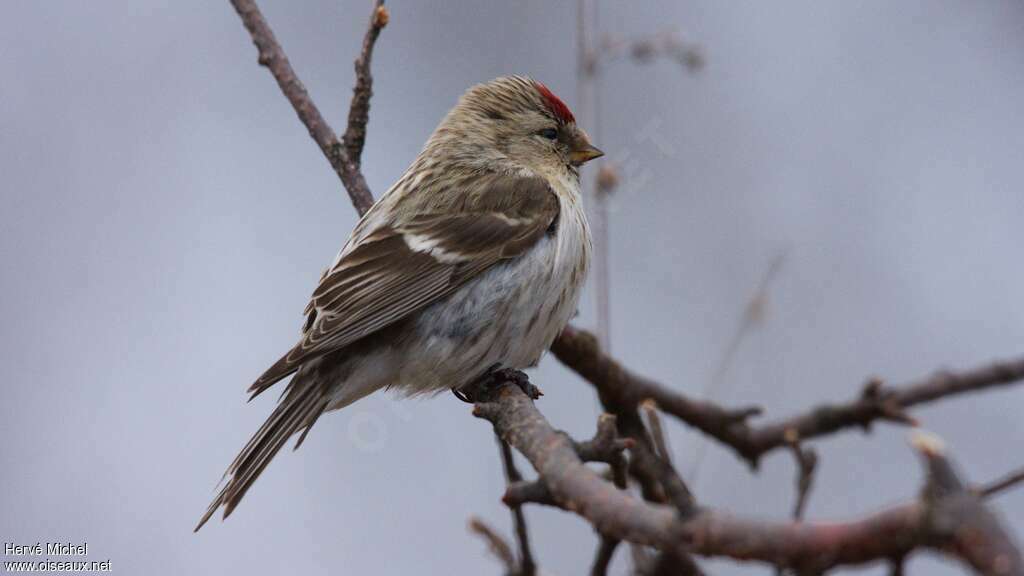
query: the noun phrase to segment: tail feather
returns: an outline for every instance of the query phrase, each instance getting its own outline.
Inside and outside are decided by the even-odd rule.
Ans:
[[[224,474],[230,478],[214,499],[193,531],[198,531],[220,507],[224,507],[224,518],[228,517],[262,471],[293,434],[302,430],[296,449],[301,444],[310,429],[327,407],[327,401],[316,382],[300,381],[301,375],[290,383],[282,400],[264,423],[243,448]]]
[[[327,403],[325,401],[322,408],[316,412],[304,427],[293,449],[296,450],[302,445],[308,433],[319,418],[326,410]]]
[[[301,365],[295,358],[295,350],[293,349],[280,358],[277,362],[268,369],[252,384],[248,390],[251,394],[249,399],[250,401],[281,380],[297,371]]]

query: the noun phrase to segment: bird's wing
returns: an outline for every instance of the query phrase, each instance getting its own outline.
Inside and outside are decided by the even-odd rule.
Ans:
[[[465,282],[503,260],[519,256],[541,239],[556,223],[559,212],[558,199],[542,178],[489,174],[477,177],[471,186],[478,187],[474,193],[461,194],[449,205],[416,211],[382,225],[366,235],[325,274],[313,294],[307,310],[309,314],[301,341],[260,377],[249,390],[255,395],[296,370],[303,363],[343,347],[387,326],[449,294]]]

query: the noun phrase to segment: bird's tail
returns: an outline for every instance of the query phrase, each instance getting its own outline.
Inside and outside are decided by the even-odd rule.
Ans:
[[[227,482],[214,499],[194,530],[198,531],[220,507],[224,507],[223,518],[228,517],[252,484],[271,460],[293,434],[303,430],[294,448],[299,447],[318,418],[327,408],[328,400],[315,378],[304,378],[301,372],[290,383],[274,411],[249,441],[233,461],[225,474]]]

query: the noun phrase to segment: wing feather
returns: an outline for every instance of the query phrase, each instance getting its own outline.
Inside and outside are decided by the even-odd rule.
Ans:
[[[519,256],[535,244],[556,221],[559,211],[557,199],[545,181],[539,178],[494,174],[475,179],[480,189],[466,191],[469,197],[452,206],[425,206],[423,210],[408,213],[403,219],[382,224],[345,253],[320,281],[307,308],[307,323],[301,341],[257,380],[250,389],[254,396],[296,370],[303,363],[344,347],[401,319],[449,294],[467,281],[503,260]]]

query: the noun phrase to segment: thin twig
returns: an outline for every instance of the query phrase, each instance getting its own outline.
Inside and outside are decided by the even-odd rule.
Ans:
[[[658,412],[658,407],[656,402],[652,399],[646,399],[640,403],[639,407],[646,419],[647,426],[650,431],[654,445],[657,451],[658,456],[671,466],[672,460],[670,451],[668,444]]]
[[[502,502],[508,506],[519,506],[526,503],[531,503],[542,504],[552,506],[558,506],[547,486],[541,481],[522,481],[507,485],[505,493],[502,498]]]
[[[351,158],[310,97],[304,85],[297,76],[286,55],[254,0],[230,0],[243,22],[258,50],[258,63],[268,68],[314,141],[328,160],[341,180],[348,193],[353,205],[361,215],[373,205],[373,197],[359,168],[359,160]]]
[[[605,576],[618,546],[622,541],[617,538],[601,535],[598,547],[591,567],[590,576]]]
[[[917,432],[911,441],[924,461],[928,473],[927,482],[922,492],[921,499],[926,508],[926,524],[934,531],[930,536],[945,540],[942,544],[981,575],[1024,575],[1024,558],[997,516],[984,505],[981,496],[967,487],[948,457],[944,444],[936,437],[923,432]]]
[[[586,332],[568,326],[550,348],[557,358],[582,376],[597,388],[599,395],[614,404],[633,407],[646,398],[654,399],[661,410],[676,417],[728,446],[754,466],[765,453],[790,444],[794,439],[801,442],[851,428],[866,428],[878,420],[905,423],[914,422],[904,411],[908,408],[963,394],[1021,383],[1024,379],[1024,357],[990,364],[958,372],[945,371],[898,387],[885,387],[877,380],[870,382],[859,397],[844,404],[824,404],[797,415],[754,427],[747,421],[761,411],[755,407],[728,409],[713,403],[694,399],[654,381],[633,373],[602,352],[595,337]]]
[[[614,485],[620,490],[626,490],[628,486],[628,465],[622,453],[622,449],[629,448],[634,445],[633,439],[618,438],[615,415],[603,414],[598,419],[598,430],[592,443],[612,444],[616,448],[623,448],[612,451],[611,458],[607,460],[609,464]],[[621,540],[613,536],[601,534],[599,543],[591,568],[591,576],[605,576]],[[577,443],[577,452],[583,460],[587,461],[585,454],[596,450],[584,448]]]
[[[637,500],[602,479],[579,459],[570,439],[550,426],[528,397],[515,385],[507,382],[474,408],[474,414],[491,422],[498,434],[529,459],[559,507],[582,516],[600,531],[622,539],[673,553],[731,557],[742,560],[754,560],[793,569],[799,573],[816,573],[829,568],[901,557],[919,548],[928,548],[947,553],[968,563],[981,574],[1024,575],[1019,553],[1000,523],[981,502],[980,497],[962,486],[944,452],[917,444],[918,450],[925,454],[930,487],[939,486],[942,490],[930,490],[921,500],[892,507],[858,520],[826,523],[752,520],[706,508],[684,519],[671,508]],[[972,530],[948,529],[965,525]],[[973,537],[978,534],[986,535],[984,540]]]
[[[512,575],[516,573],[517,568],[515,558],[511,549],[507,541],[481,519],[476,517],[471,517],[469,521],[469,530],[481,536],[487,542],[490,552],[506,567],[506,574]]]
[[[670,552],[662,552],[650,562],[651,566],[649,570],[645,572],[646,576],[702,576],[704,573],[691,556],[683,556]]]
[[[657,477],[669,500],[684,517],[693,514],[696,510],[696,500],[673,466],[668,455],[667,441],[665,437],[658,412],[657,404],[651,399],[646,399],[639,404],[640,411],[645,417],[656,451],[653,455],[637,454],[638,464],[648,468],[655,477]]]
[[[787,254],[787,250],[782,250],[772,258],[747,302],[740,320],[721,357],[714,373],[704,388],[702,397],[709,401],[714,401],[716,396],[727,396],[726,375],[734,363],[743,342],[754,329],[764,323],[769,303],[769,291],[785,262]],[[705,438],[698,437],[694,455],[687,476],[693,484],[697,486],[709,443]]]
[[[798,442],[793,442],[791,447],[797,466],[797,474],[796,485],[797,495],[792,514],[794,521],[803,519],[818,463],[817,453],[813,449],[804,447]]]
[[[576,87],[581,122],[590,128],[591,135],[600,145],[602,116],[601,107],[600,72],[597,59],[598,53],[591,44],[592,30],[597,27],[598,10],[595,3],[584,0],[578,0],[576,14],[576,38],[577,42]],[[611,328],[609,250],[609,224],[607,200],[613,188],[602,185],[603,179],[594,179],[593,186],[591,214],[594,250],[593,282],[595,289],[595,300],[598,336],[605,350],[611,348],[610,338]]]
[[[905,571],[906,558],[901,556],[902,557],[895,558],[890,561],[890,576],[903,576]]]
[[[522,576],[533,576],[536,572],[536,566],[531,549],[525,515],[521,505],[513,505],[509,505],[512,514],[515,533],[519,551],[518,573]],[[496,437],[499,447],[506,479],[509,485],[522,481],[523,479],[515,464],[512,452],[508,444],[499,437]]]
[[[381,30],[389,23],[390,15],[382,0],[375,0],[360,54],[354,63],[356,81],[349,109],[347,128],[342,138],[349,158],[354,164],[357,170],[361,168],[361,157],[367,133],[366,129],[368,122],[373,80],[370,66],[374,47]]]
[[[623,451],[632,448],[635,444],[635,440],[631,438],[623,438],[618,435],[616,415],[606,413],[599,416],[596,431],[593,438],[586,441],[573,443],[580,458],[586,462],[602,462],[612,465],[613,469],[624,463],[622,456]],[[625,488],[624,484],[619,488]]]
[[[914,419],[906,415],[904,411],[909,408],[962,394],[976,392],[1020,383],[1024,378],[1024,356],[1013,360],[993,363],[957,372],[941,371],[925,378],[896,387],[882,388],[875,393],[867,393],[849,403],[834,405],[822,405],[797,416],[759,426],[750,430],[748,450],[753,454],[762,454],[785,443],[787,437],[794,433],[801,441],[853,427],[868,428],[873,421],[880,420],[911,424],[915,423]]]
[[[582,515],[604,534],[685,557],[691,553],[728,556],[807,570],[884,559],[903,558],[917,547],[933,547],[958,557],[983,574],[1022,574],[1020,554],[998,520],[980,503],[982,498],[1021,482],[1024,471],[971,491],[963,486],[942,450],[929,443],[918,445],[929,467],[929,482],[921,501],[891,508],[858,521],[828,524],[751,521],[706,509],[686,517],[665,506],[638,501],[605,481],[582,463],[571,440],[553,429],[518,387],[505,385],[475,408],[476,415],[490,419],[498,435],[521,451],[539,472],[541,483],[512,482],[507,490],[526,485],[540,488],[527,493],[539,498],[518,500],[550,503]],[[635,407],[642,398],[654,398],[662,408],[728,444],[753,463],[763,453],[786,444],[786,438],[802,440],[853,426],[866,426],[878,419],[909,421],[905,408],[957,394],[1013,383],[1024,377],[1024,359],[955,374],[944,373],[900,389],[884,389],[879,385],[870,386],[858,401],[823,409],[754,429],[746,421],[756,409],[726,410],[709,403],[694,402],[657,384],[630,374],[594,347],[567,363],[590,379],[618,410],[626,435],[637,440],[636,451],[654,456]],[[356,209],[363,214],[374,201],[350,148],[341,144],[310,98],[253,0],[231,0],[257,47],[260,64],[268,68],[299,117],[344,184]],[[372,46],[380,29],[368,34],[362,59],[368,71]],[[386,14],[376,2],[370,28],[386,24]],[[473,523],[492,545],[504,541],[481,523]],[[514,557],[506,543],[502,562],[514,566]],[[572,351],[564,333],[554,348]],[[623,385],[621,392],[609,389],[609,380]]]
[[[633,61],[639,64],[653,63],[658,57],[673,60],[684,67],[686,71],[692,73],[700,71],[706,65],[706,58],[701,47],[697,44],[682,40],[676,29],[667,29],[641,37],[628,39],[606,35],[600,44],[601,49],[598,55],[602,61],[611,60],[625,56],[631,57]]]
[[[976,492],[983,497],[988,497],[1002,492],[1020,483],[1024,482],[1024,468],[1020,468],[992,482],[976,488]]]
[[[747,301],[744,311],[729,343],[726,347],[711,379],[706,386],[703,392],[704,398],[711,399],[718,393],[724,393],[725,376],[732,365],[743,342],[753,329],[764,322],[768,305],[770,288],[786,261],[787,251],[783,250],[778,253],[772,258],[760,279],[753,293]]]

